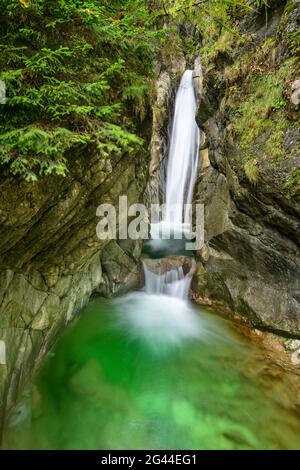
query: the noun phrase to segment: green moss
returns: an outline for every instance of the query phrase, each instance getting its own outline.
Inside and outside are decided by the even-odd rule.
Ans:
[[[212,42],[208,42],[201,51],[202,60],[204,64],[208,63],[212,61],[217,57],[219,53],[230,53],[233,49],[235,47],[244,43],[246,38],[236,30],[228,30],[224,29],[221,34],[216,40]]]
[[[286,152],[284,148],[284,141],[286,130],[288,129],[289,123],[287,119],[285,118],[284,113],[277,113],[278,117],[277,121],[272,121],[273,125],[272,129],[269,135],[269,137],[266,141],[263,155],[263,159],[268,159],[270,164],[276,165],[286,156]]]
[[[281,40],[284,40],[288,47],[291,54],[295,55],[299,55],[300,51],[300,33],[299,29],[292,31],[288,31],[288,24],[290,20],[292,12],[299,7],[299,0],[291,0],[287,2],[283,16],[280,24],[278,33],[279,33]]]
[[[240,83],[249,76],[256,75],[274,67],[275,61],[277,43],[275,38],[268,38],[257,48],[253,43],[253,39],[250,35],[247,39],[247,44],[248,50],[238,57],[236,59],[232,65],[226,67],[223,74],[223,77],[226,81],[228,85],[238,82]]]
[[[157,106],[153,106],[152,110],[154,115],[155,115],[157,121],[160,126],[163,126],[165,122],[166,114],[166,108]]]
[[[300,29],[297,29],[296,31],[288,33],[287,36],[287,43],[291,53],[294,54],[300,54]]]
[[[254,186],[257,182],[259,177],[259,169],[256,162],[248,161],[244,166],[244,170],[247,177],[250,183],[252,183]]]
[[[300,200],[300,168],[296,168],[292,173],[287,179],[286,181],[285,188],[288,189],[289,193],[293,196]]]
[[[181,34],[181,38],[183,49],[187,58],[194,59],[198,52],[201,56],[204,67],[221,52],[230,52],[232,48],[238,44],[242,43],[245,39],[238,26],[240,20],[244,14],[253,8],[247,0],[206,0],[198,2],[193,0],[175,0],[169,1],[163,0],[163,8],[164,16],[171,17],[173,22],[182,27],[182,25],[188,25],[191,31],[193,27],[193,34]]]
[[[249,145],[263,133],[267,132],[273,125],[272,119],[270,119],[271,112],[286,104],[286,102],[282,99],[283,91],[282,85],[279,79],[272,74],[266,74],[266,75],[252,78],[251,91],[248,95],[246,100],[239,105],[234,125],[237,132],[241,137],[241,144],[244,149]]]
[[[299,1],[297,0],[289,0],[285,8],[285,15],[287,15],[296,9],[299,5]]]
[[[287,60],[279,69],[275,67],[265,71],[256,70],[256,74],[251,75],[251,71],[241,87],[236,86],[230,87],[227,97],[227,104],[232,110],[232,125],[236,139],[238,139],[241,150],[242,158],[246,161],[254,161],[258,160],[260,163],[266,160],[272,165],[277,165],[286,155],[284,148],[284,139],[286,131],[291,125],[292,116],[288,113],[288,102],[286,98],[286,88],[288,79],[293,77],[295,70],[295,58]]]

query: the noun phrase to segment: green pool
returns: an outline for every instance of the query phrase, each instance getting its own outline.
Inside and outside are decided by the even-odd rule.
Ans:
[[[183,300],[162,296],[148,295],[140,291],[117,300],[94,300],[82,313],[79,319],[67,329],[54,349],[46,358],[30,389],[25,393],[12,414],[5,438],[5,447],[15,449],[294,449],[300,448],[300,421],[291,400],[286,398],[284,376],[276,365],[268,364],[260,349],[233,331],[230,323]]]

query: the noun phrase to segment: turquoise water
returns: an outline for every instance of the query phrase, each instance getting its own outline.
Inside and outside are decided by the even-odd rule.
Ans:
[[[163,296],[149,296],[144,293],[135,293],[118,300],[95,300],[82,313],[79,319],[67,329],[54,349],[47,357],[33,382],[31,393],[24,396],[14,411],[5,438],[5,447],[16,449],[291,449],[300,448],[300,419],[292,407],[283,372],[276,366],[266,362],[261,350],[233,331],[229,322],[184,301]]]

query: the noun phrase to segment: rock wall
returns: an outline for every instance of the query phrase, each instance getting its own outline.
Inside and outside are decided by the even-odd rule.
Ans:
[[[141,246],[140,242],[124,241],[100,241],[96,235],[96,226],[100,219],[96,217],[96,208],[103,203],[111,203],[118,208],[119,195],[127,195],[129,204],[142,201],[148,175],[148,160],[144,152],[139,155],[124,155],[118,158],[103,159],[91,148],[86,155],[74,155],[69,157],[72,161],[71,170],[66,178],[53,177],[41,179],[33,184],[3,173],[0,180],[0,217],[1,221],[0,236],[0,338],[6,356],[0,365],[0,421],[3,422],[3,415],[14,402],[17,395],[31,375],[34,368],[49,349],[61,331],[88,302],[92,294],[106,296],[118,294],[140,285],[141,281],[139,261]]]
[[[200,303],[222,305],[257,327],[300,338],[300,207],[297,187],[289,192],[290,182],[299,169],[300,159],[299,120],[299,106],[290,102],[289,96],[282,95],[282,99],[263,107],[256,121],[251,121],[260,99],[268,99],[275,87],[284,84],[286,94],[299,73],[299,60],[294,60],[287,44],[288,37],[300,27],[300,4],[294,1],[284,2],[272,1],[268,10],[268,23],[264,10],[251,12],[241,22],[241,31],[251,38],[251,43],[217,53],[204,66],[204,79],[198,116],[199,124],[205,134],[206,143],[202,147],[200,172],[194,201],[205,204],[205,246],[197,255],[197,271],[193,283],[193,298]],[[245,141],[242,133],[235,132],[249,104],[249,121],[245,123],[244,133],[251,131],[249,142]],[[259,97],[256,84],[260,86],[266,81],[266,87]],[[266,121],[267,131],[258,127]],[[274,77],[274,85],[268,88],[271,78]],[[265,57],[258,57],[266,48]],[[281,69],[284,77],[278,79]]]

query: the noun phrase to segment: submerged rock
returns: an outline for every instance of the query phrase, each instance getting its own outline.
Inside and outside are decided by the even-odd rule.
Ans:
[[[183,268],[184,275],[185,274],[189,273],[193,265],[193,261],[191,257],[176,256],[172,257],[170,256],[163,259],[158,260],[144,259],[143,262],[146,267],[150,271],[155,274],[164,274],[172,270],[172,269]]]

